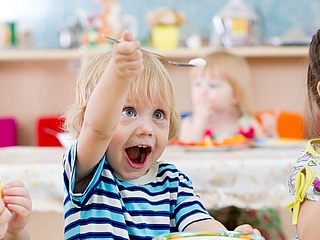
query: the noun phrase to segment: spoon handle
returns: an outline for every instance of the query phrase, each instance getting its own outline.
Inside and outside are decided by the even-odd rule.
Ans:
[[[165,57],[157,53],[153,52],[140,48],[139,48],[141,51],[147,53],[152,54],[156,56],[161,59],[162,59],[168,63],[176,66],[182,66],[191,67],[195,67],[195,65],[185,62],[178,62],[172,61]],[[116,43],[120,43],[120,41],[112,37],[102,34],[103,37]]]

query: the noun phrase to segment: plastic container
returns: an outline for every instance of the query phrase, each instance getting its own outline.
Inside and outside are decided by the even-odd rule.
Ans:
[[[155,48],[162,49],[172,49],[176,48],[179,44],[180,33],[180,29],[179,26],[175,25],[157,25],[159,26],[154,26],[152,29],[152,43]]]
[[[6,118],[0,118],[0,147],[2,147],[15,146],[17,143],[17,128],[16,121],[14,118],[8,117]]]
[[[218,14],[213,17],[212,22],[213,27],[212,44],[218,46],[230,47],[237,46],[245,46],[256,45],[260,43],[259,17],[252,8],[241,0],[230,0],[218,13]]]
[[[192,240],[207,240],[211,239],[216,240],[238,240],[242,239],[253,240],[265,240],[265,238],[261,236],[253,234],[246,234],[238,232],[232,231],[196,231],[194,232],[181,232],[166,234],[153,238],[153,240],[168,240],[173,239],[177,240],[181,239]]]

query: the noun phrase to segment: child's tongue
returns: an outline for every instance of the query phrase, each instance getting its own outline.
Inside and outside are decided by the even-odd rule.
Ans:
[[[140,161],[141,157],[140,148],[138,147],[132,147],[127,149],[126,148],[126,152],[129,158],[132,162],[134,162],[138,163]]]
[[[149,147],[140,147],[134,146],[136,147],[131,147],[126,149],[126,153],[130,161],[134,164],[143,164],[147,158],[147,157],[150,153],[151,152],[151,148]]]

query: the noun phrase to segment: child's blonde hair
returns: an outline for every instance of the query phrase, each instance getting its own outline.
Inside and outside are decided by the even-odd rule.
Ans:
[[[239,56],[235,55],[223,50],[221,50],[210,53],[203,57],[207,63],[205,67],[199,71],[207,72],[208,71],[212,77],[216,77],[217,73],[222,77],[229,82],[233,90],[234,95],[239,101],[239,110],[241,114],[252,115],[253,113],[251,102],[251,73],[249,65],[247,61],[243,58]],[[194,74],[200,70],[196,68]]]
[[[146,53],[144,53],[143,59],[144,69],[141,75],[133,78],[131,84],[129,92],[127,97],[134,102],[149,102],[152,104],[160,104],[162,106],[168,106],[170,109],[170,117],[169,140],[176,138],[180,129],[180,119],[179,115],[175,109],[175,101],[173,85],[170,76],[165,68],[158,59]],[[75,103],[65,112],[65,122],[64,129],[69,132],[76,138],[79,136],[85,113],[88,101],[93,90],[102,77],[104,72],[108,65],[112,56],[111,52],[101,53],[89,60],[80,73],[78,77],[76,88],[76,98]],[[106,94],[108,94],[108,90],[106,88]]]

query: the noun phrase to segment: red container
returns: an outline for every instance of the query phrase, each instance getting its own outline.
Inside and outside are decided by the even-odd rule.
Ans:
[[[37,124],[36,129],[37,137],[36,142],[37,146],[62,146],[60,142],[57,137],[57,133],[62,132],[64,132],[62,128],[64,121],[64,119],[59,117],[60,116],[54,117],[56,116],[44,116],[46,117],[41,117],[37,120]]]

